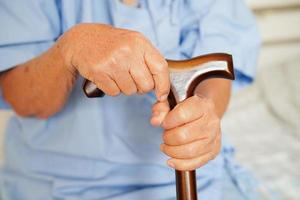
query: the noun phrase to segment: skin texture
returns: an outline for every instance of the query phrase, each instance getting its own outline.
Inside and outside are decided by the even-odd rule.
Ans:
[[[24,117],[33,116],[43,118],[48,118],[61,110],[65,104],[72,89],[78,74],[92,81],[103,91],[108,95],[115,96],[122,92],[126,95],[131,95],[137,93],[143,94],[154,89],[157,96],[158,100],[162,101],[166,100],[170,87],[169,74],[166,61],[161,55],[144,36],[137,32],[121,29],[114,28],[110,26],[97,24],[80,24],[75,26],[68,31],[55,43],[53,47],[41,55],[25,63],[21,64],[17,67],[1,74],[0,82],[5,100],[10,104],[17,114]]]
[[[4,98],[11,106],[17,114],[23,117],[31,117],[48,118],[61,111],[68,99],[78,75],[81,75],[93,82],[108,95],[115,96],[122,92],[127,95],[138,93],[142,94],[155,89],[158,102],[153,105],[151,123],[156,126],[162,126],[165,130],[163,136],[162,152],[171,157],[168,161],[169,166],[181,170],[190,170],[198,168],[212,159],[219,153],[221,144],[220,119],[225,110],[228,103],[230,91],[230,82],[222,79],[212,79],[202,82],[197,88],[194,96],[180,103],[171,112],[166,99],[170,89],[169,75],[166,61],[144,36],[139,33],[127,30],[114,28],[110,26],[97,24],[81,24],[73,27],[67,32],[47,51],[39,56],[8,71],[1,73],[0,82]]]
[[[107,94],[113,96],[117,95],[121,92],[128,96],[138,92],[142,94],[150,91],[154,89],[159,100],[165,100],[169,92],[170,87],[169,78],[169,74],[166,61],[162,56],[143,35],[137,32],[115,28],[106,25],[88,24],[82,24],[75,27],[74,31],[70,30],[66,35],[66,43],[62,38],[61,42],[68,44],[62,46],[63,53],[67,63],[71,63],[74,69],[78,71],[82,76],[92,81]],[[76,42],[69,42],[68,38]]]
[[[158,102],[153,106],[152,111],[151,124],[155,126],[160,126],[165,129],[163,136],[163,143],[160,147],[162,152],[171,157],[166,163],[171,167],[180,170],[192,170],[197,169],[216,157],[219,154],[221,146],[221,134],[220,121],[229,101],[230,91],[231,85],[229,80],[219,79],[209,79],[199,84],[195,91],[195,95],[178,104],[171,112],[167,101],[162,102]]]
[[[61,55],[57,49],[57,47],[54,47],[37,57],[8,71],[2,73],[0,77],[0,83],[4,99],[10,104],[12,108],[19,116],[26,117],[31,117],[31,116],[45,119],[53,115],[61,110],[66,102],[75,82],[77,75],[75,74],[66,67]]]

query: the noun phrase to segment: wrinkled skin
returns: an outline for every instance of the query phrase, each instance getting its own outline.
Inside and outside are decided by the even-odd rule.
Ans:
[[[157,102],[153,107],[153,115],[150,122],[156,126],[161,126],[165,129],[161,149],[164,153],[172,158],[168,161],[169,166],[181,170],[190,170],[198,168],[212,159],[218,154],[221,144],[220,119],[227,106],[230,90],[230,82],[225,80],[213,79],[206,81],[199,86],[196,95],[180,103],[171,111],[166,100],[170,89],[170,80],[166,61],[162,56],[142,34],[136,32],[99,24],[78,24],[61,36],[57,42],[50,49],[39,56],[1,74],[0,82],[4,98],[12,107],[17,114],[23,117],[36,117],[46,119],[61,111],[65,104],[79,74],[93,82],[108,95],[115,96],[121,93],[128,95],[137,93],[142,94],[154,90],[157,97]]]
[[[162,152],[171,157],[166,163],[171,167],[180,170],[193,170],[200,167],[215,157],[220,152],[221,142],[220,119],[215,111],[215,106],[211,99],[206,98],[195,95],[178,104],[171,112],[167,101],[163,102],[157,102],[153,107],[153,112],[151,120],[151,123],[156,126],[161,125],[165,130],[163,134],[163,143],[160,147]]]
[[[126,95],[131,95],[138,92],[142,94],[150,91],[154,89],[159,100],[166,100],[170,87],[169,74],[167,64],[165,60],[162,56],[143,35],[137,32],[123,29],[114,28],[108,25],[88,24],[80,24],[68,31],[58,43],[62,43],[62,53],[66,59],[66,63],[70,63],[73,68],[71,70],[76,70],[84,77],[92,81],[102,90],[108,95],[115,96],[121,92]]]

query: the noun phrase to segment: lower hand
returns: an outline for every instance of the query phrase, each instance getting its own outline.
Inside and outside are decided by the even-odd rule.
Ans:
[[[197,169],[216,157],[220,151],[221,146],[221,142],[220,119],[216,113],[215,107],[212,100],[204,97],[200,97],[195,95],[178,104],[171,112],[167,101],[162,102],[158,102],[153,106],[152,113],[151,124],[157,126],[161,125],[165,130],[163,134],[163,144],[161,144],[161,151],[171,157],[167,162],[169,166],[178,170],[188,171]]]

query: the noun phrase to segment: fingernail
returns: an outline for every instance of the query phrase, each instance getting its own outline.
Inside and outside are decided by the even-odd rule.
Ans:
[[[160,96],[159,101],[163,101],[167,100],[168,96],[168,94],[163,94],[165,95]]]
[[[172,168],[176,168],[175,167],[174,163],[169,160],[168,162],[167,160],[167,164]]]

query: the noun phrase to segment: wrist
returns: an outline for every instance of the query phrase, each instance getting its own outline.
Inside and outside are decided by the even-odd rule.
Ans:
[[[77,30],[79,25],[76,25],[66,32],[61,36],[59,38],[55,44],[54,47],[54,51],[56,51],[59,55],[60,58],[63,62],[64,67],[72,74],[76,77],[78,73],[76,67],[74,63],[74,55],[77,48],[78,50],[78,41],[80,41],[80,31]]]
[[[86,39],[85,37],[89,34],[89,30],[88,27],[92,24],[88,24],[82,23],[83,24],[78,24],[72,27],[61,36],[60,36],[55,45],[57,50],[60,54],[65,64],[65,65],[71,73],[77,75],[78,73],[78,56],[80,52],[84,47],[84,43]]]
[[[64,46],[65,45],[64,42],[60,38],[49,51],[51,60],[55,61],[56,65],[56,66],[60,72],[70,80],[74,80],[72,82],[77,78],[77,74],[78,74],[76,69],[72,64],[70,56],[71,55]]]

